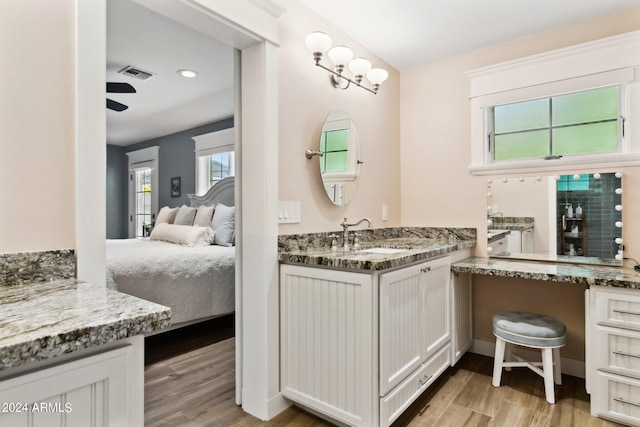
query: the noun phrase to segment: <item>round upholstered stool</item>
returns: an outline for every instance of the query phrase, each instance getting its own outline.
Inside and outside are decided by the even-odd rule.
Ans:
[[[566,326],[560,321],[550,316],[524,312],[503,312],[493,315],[493,332],[496,337],[495,355],[492,384],[496,387],[500,386],[502,368],[519,367],[527,367],[544,378],[546,400],[551,404],[555,403],[554,388],[554,383],[561,385],[561,372],[559,348],[565,345]],[[529,362],[511,353],[511,343],[520,346],[540,349],[542,354],[542,362]]]

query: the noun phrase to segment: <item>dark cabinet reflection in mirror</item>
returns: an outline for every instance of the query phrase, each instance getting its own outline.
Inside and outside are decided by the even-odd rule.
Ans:
[[[508,226],[524,222],[532,225],[532,244],[520,253],[512,250],[489,254],[493,257],[501,257],[596,264],[622,265],[622,173],[596,173],[585,174],[528,177],[522,178],[492,178],[487,180],[487,220],[490,236],[503,229],[515,228]]]

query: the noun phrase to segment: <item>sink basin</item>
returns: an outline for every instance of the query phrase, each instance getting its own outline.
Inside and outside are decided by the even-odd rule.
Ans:
[[[360,252],[379,254],[396,254],[402,252],[403,252],[407,249],[386,248],[384,247],[377,247],[373,248],[363,249]]]

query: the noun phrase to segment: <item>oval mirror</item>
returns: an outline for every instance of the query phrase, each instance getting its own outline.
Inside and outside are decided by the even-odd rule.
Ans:
[[[319,146],[320,157],[319,155],[320,172],[324,188],[328,197],[335,205],[344,206],[351,201],[357,189],[361,162],[360,158],[357,132],[349,113],[342,111],[331,111],[324,123],[321,134]]]

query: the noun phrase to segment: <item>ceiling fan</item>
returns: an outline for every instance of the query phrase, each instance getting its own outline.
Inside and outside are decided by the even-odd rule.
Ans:
[[[128,83],[116,82],[107,82],[107,93],[136,93],[135,89],[132,85]],[[129,107],[123,104],[107,98],[106,103],[107,108],[115,111],[120,112],[125,110]]]

